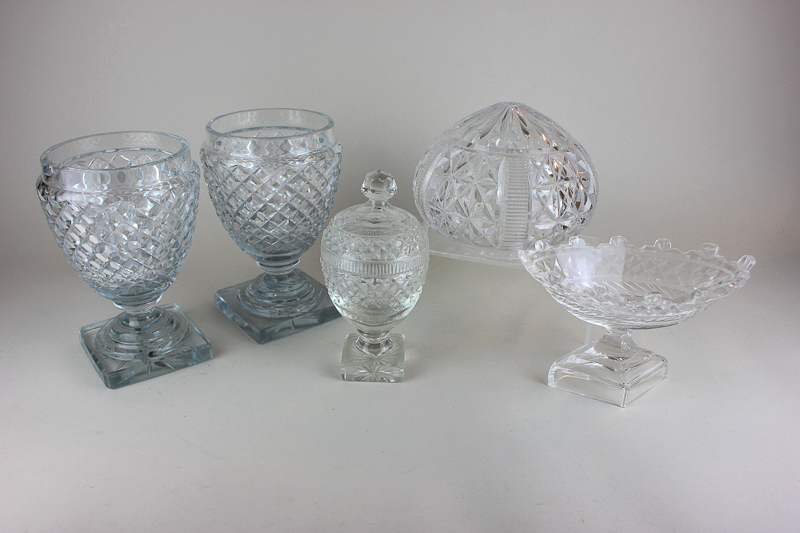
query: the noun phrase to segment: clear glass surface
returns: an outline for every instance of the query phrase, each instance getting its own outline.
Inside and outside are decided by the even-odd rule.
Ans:
[[[342,375],[345,380],[401,382],[403,375],[404,348],[401,336],[391,335],[390,331],[410,313],[420,296],[428,268],[429,250],[426,230],[413,215],[387,203],[396,191],[394,178],[378,170],[367,175],[361,190],[370,200],[364,204],[348,208],[335,216],[323,234],[321,260],[323,273],[332,301],[341,314],[357,328],[358,337],[348,337],[343,353]]]
[[[465,118],[435,139],[417,167],[414,182],[415,202],[424,222],[451,242],[444,249],[436,248],[431,253],[483,262],[518,263],[517,250],[532,249],[537,239],[557,244],[580,232],[592,216],[597,200],[596,174],[587,153],[565,130],[540,113],[520,103],[502,102],[483,109]]]
[[[256,261],[265,272],[245,285],[239,284],[218,291],[215,300],[219,308],[257,342],[262,343],[334,318],[324,287],[296,269],[302,255],[316,240],[329,216],[337,186],[342,154],[341,144],[335,139],[332,118],[320,113],[296,109],[257,109],[232,113],[212,119],[207,126],[207,139],[201,150],[205,178],[213,205],[224,227],[239,247]]]
[[[719,299],[742,287],[749,278],[755,259],[747,254],[735,262],[725,260],[715,244],[705,244],[698,250],[686,252],[673,248],[668,239],[658,239],[653,246],[633,247],[622,237],[614,237],[607,243],[588,237],[572,237],[568,244],[553,246],[543,241],[537,242],[534,250],[518,252],[527,271],[560,303],[572,314],[582,320],[607,328],[602,338],[567,355],[551,367],[547,382],[552,386],[624,407],[666,377],[667,366],[665,358],[636,346],[629,330],[670,326],[688,319]]]
[[[403,335],[395,334],[390,334],[379,342],[370,342],[363,336],[359,334],[351,334],[346,337],[342,355],[341,376],[346,381],[359,381],[395,383],[403,381],[404,377],[405,347]]]
[[[81,338],[87,353],[107,386],[115,388],[210,359],[212,355],[210,344],[189,319],[175,306],[168,308],[155,307],[162,293],[175,279],[188,252],[195,227],[199,190],[199,169],[192,160],[187,142],[173,135],[151,132],[120,132],[89,136],[64,142],[47,150],[41,158],[43,172],[37,181],[37,192],[48,223],[59,246],[74,269],[91,288],[124,311],[116,317],[81,329]],[[107,380],[107,369],[113,367],[117,377]],[[155,363],[168,370],[155,372]],[[89,343],[85,333],[91,330]]]

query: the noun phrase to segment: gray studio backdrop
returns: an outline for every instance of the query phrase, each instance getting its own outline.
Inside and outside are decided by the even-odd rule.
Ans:
[[[208,119],[225,112],[256,107],[304,107],[332,115],[345,152],[335,212],[362,200],[358,187],[367,171],[380,168],[396,176],[400,189],[395,203],[413,212],[412,179],[417,162],[435,137],[463,116],[500,100],[522,101],[554,119],[583,144],[597,168],[600,194],[597,211],[585,233],[607,238],[618,233],[641,245],[665,236],[684,249],[715,241],[731,259],[748,252],[760,259],[800,249],[800,189],[798,152],[800,138],[800,5],[796,2],[685,1],[655,2],[501,2],[125,1],[7,1],[0,4],[0,224],[0,259],[4,273],[37,276],[64,275],[79,284],[50,236],[33,191],[39,154],[50,145],[72,137],[107,131],[141,129],[166,131],[186,137],[196,158]],[[256,273],[256,267],[225,234],[204,191],[194,245],[178,284],[218,272],[222,284]],[[302,260],[305,269],[318,274],[318,244]],[[242,272],[223,276],[227,268]]]

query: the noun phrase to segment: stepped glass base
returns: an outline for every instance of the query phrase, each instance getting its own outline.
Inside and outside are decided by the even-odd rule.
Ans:
[[[637,346],[632,340],[629,333],[606,333],[602,338],[592,344],[588,344],[570,353],[552,365],[548,377],[548,385],[562,390],[624,407],[660,383],[667,376],[667,363],[664,358]]]
[[[365,351],[358,347],[359,334],[351,334],[346,337],[342,357],[342,378],[346,381],[387,382],[393,383],[404,381],[404,334],[391,334],[387,342],[374,345],[377,349]]]
[[[249,311],[243,306],[241,300],[252,280],[248,281],[215,292],[215,304],[224,314],[257,343],[261,344],[297,333],[332,320],[340,316],[329,297],[326,288],[320,283],[300,270],[294,270],[322,292],[322,298],[317,306],[307,312],[297,316],[275,317],[260,316]]]
[[[177,305],[173,304],[159,308],[162,322],[168,323],[168,331],[158,331],[155,336],[137,338],[132,329],[123,334],[123,341],[118,346],[112,341],[104,340],[104,334],[120,322],[116,317],[80,328],[80,341],[87,355],[106,386],[111,389],[115,389],[143,381],[210,360],[213,356],[210,342]],[[109,349],[114,349],[115,345],[121,348],[119,353],[109,355]]]

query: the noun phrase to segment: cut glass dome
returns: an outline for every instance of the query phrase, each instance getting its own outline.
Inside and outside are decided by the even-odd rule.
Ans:
[[[589,221],[596,205],[597,191],[596,174],[587,153],[566,131],[546,116],[523,104],[504,102],[483,109],[463,119],[435,140],[417,167],[414,182],[415,201],[422,218],[430,227],[448,240],[444,245],[453,252],[441,254],[470,259],[518,263],[517,251],[531,249],[538,239],[558,244],[579,233]]]

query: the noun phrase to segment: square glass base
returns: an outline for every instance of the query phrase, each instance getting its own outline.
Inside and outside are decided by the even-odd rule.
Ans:
[[[215,292],[215,304],[224,314],[257,343],[261,344],[294,334],[317,325],[330,321],[341,316],[333,304],[324,286],[313,278],[301,271],[295,270],[306,278],[309,282],[322,288],[323,297],[319,304],[311,311],[303,315],[292,317],[280,317],[274,318],[259,316],[252,313],[243,308],[240,301],[240,296],[247,288],[252,281],[247,281]]]
[[[390,340],[393,345],[391,349],[378,355],[366,353],[355,346],[355,342],[360,338],[357,334],[351,334],[346,337],[342,357],[342,379],[347,381],[386,382],[394,383],[403,381],[404,375],[404,334],[390,334]]]
[[[205,336],[177,305],[172,304],[159,307],[171,313],[179,315],[187,322],[190,328],[189,336],[184,343],[164,355],[148,357],[144,360],[133,360],[123,361],[110,358],[98,352],[96,348],[95,340],[100,329],[113,318],[80,328],[79,335],[81,343],[87,355],[106,386],[111,389],[115,389],[173,372],[177,370],[210,360],[213,356],[211,344]]]
[[[635,357],[621,360],[596,351],[593,343],[572,352],[554,363],[551,367],[548,378],[548,385],[562,390],[620,406],[625,407],[661,382],[667,376],[667,363],[664,358],[644,349]]]

